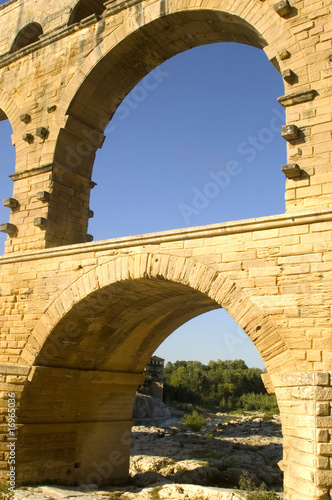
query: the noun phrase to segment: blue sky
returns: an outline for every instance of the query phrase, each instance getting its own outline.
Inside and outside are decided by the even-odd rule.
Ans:
[[[286,144],[280,135],[280,128],[284,121],[284,111],[275,98],[285,93],[282,79],[262,50],[239,44],[224,43],[198,47],[172,58],[138,84],[120,106],[105,132],[106,140],[96,159],[93,178],[97,185],[92,192],[90,207],[95,213],[88,230],[96,240],[283,213],[285,209],[284,200],[285,179],[279,167],[286,162]],[[223,311],[213,311],[189,322],[167,339],[156,353],[170,361],[178,359],[197,359],[207,363],[210,359],[228,359],[243,358],[251,366],[263,366],[257,351],[235,322]],[[4,198],[12,195],[12,182],[6,177],[14,170],[15,154],[10,142],[10,127],[8,122],[0,122],[1,174],[0,194]],[[0,207],[1,223],[8,220],[8,209]],[[1,247],[5,239],[5,235],[0,235]]]

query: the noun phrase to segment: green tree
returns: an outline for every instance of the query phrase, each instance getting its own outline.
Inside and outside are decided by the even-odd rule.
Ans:
[[[195,404],[208,405],[219,405],[223,408],[233,409],[240,408],[249,409],[249,407],[255,409],[266,408],[267,411],[274,411],[277,406],[275,398],[268,396],[261,378],[263,371],[258,368],[249,368],[243,360],[223,360],[211,361],[206,365],[198,361],[185,361],[181,360],[174,363],[167,363],[165,370],[165,380],[164,389],[165,399],[169,401],[173,400]]]

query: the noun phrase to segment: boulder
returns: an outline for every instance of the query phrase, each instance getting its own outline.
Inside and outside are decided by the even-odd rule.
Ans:
[[[137,394],[135,400],[134,408],[133,413],[133,419],[137,421],[151,420],[152,421],[163,420],[171,417],[171,412],[161,400],[153,398],[153,397],[141,394]]]

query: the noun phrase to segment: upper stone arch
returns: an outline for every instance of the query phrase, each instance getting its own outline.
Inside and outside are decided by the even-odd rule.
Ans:
[[[73,76],[62,96],[61,105],[62,112],[68,117],[58,137],[54,155],[55,161],[64,164],[90,178],[96,150],[103,144],[103,133],[113,114],[124,98],[141,79],[163,62],[181,52],[200,45],[225,41],[237,42],[251,45],[265,50],[274,64],[278,69],[277,53],[281,43],[297,52],[301,52],[296,40],[287,27],[285,20],[280,17],[270,5],[253,1],[236,3],[232,6],[225,0],[217,4],[212,1],[204,3],[204,8],[197,8],[195,1],[187,2],[185,7],[181,2],[172,2],[149,5],[142,2],[134,8],[124,11],[124,22],[109,31],[107,27],[107,10],[105,14],[105,27],[103,39],[85,59],[80,68]]]
[[[235,282],[208,266],[191,259],[164,254],[144,253],[120,257],[93,269],[76,280],[49,306],[33,330],[22,354],[22,359],[29,364],[77,368],[84,356],[84,369],[142,372],[148,359],[161,342],[179,326],[195,316],[220,307],[224,308],[246,332],[259,351],[268,371],[296,371],[296,365],[284,340],[277,330],[273,322],[247,295]],[[102,349],[96,348],[98,342],[102,343]]]

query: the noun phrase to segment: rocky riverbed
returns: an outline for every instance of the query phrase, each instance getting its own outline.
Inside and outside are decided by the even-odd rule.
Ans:
[[[132,452],[130,468],[131,481],[127,486],[94,491],[84,492],[78,488],[41,487],[17,490],[14,498],[18,500],[46,500],[59,499],[94,500],[119,499],[123,500],[136,499],[143,500],[162,499],[240,500],[246,498],[242,491],[235,490],[242,472],[246,471],[257,485],[263,482],[270,488],[282,492],[282,473],[277,464],[282,458],[282,442],[280,420],[276,415],[271,421],[262,421],[264,415],[244,416],[223,423],[221,414],[212,417],[199,432],[192,432],[180,422],[161,426],[134,426],[132,436]]]

